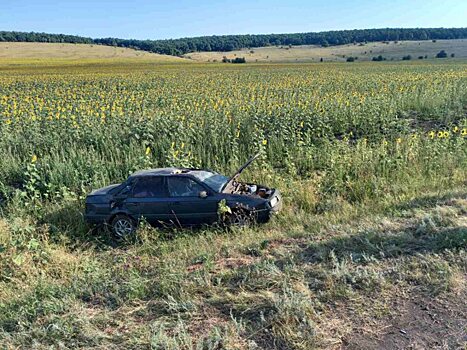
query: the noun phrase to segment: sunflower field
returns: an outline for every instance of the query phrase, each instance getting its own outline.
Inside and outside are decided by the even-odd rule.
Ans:
[[[467,146],[467,66],[463,60],[446,61],[291,64],[161,64],[142,60],[0,61],[0,348],[205,349],[334,349],[357,340],[363,329],[385,330],[389,313],[404,308],[404,296],[430,301],[430,311],[439,294],[460,310],[465,301]],[[212,227],[195,230],[160,230],[142,225],[133,241],[116,243],[109,235],[86,225],[83,219],[84,197],[93,189],[122,181],[135,170],[169,166],[206,167],[229,175],[255,153],[261,155],[241,177],[280,189],[285,207],[270,223],[237,231]],[[454,310],[449,321],[436,321],[436,331],[450,343],[446,347],[458,348],[462,331],[446,336],[456,322]]]
[[[140,168],[172,166],[205,167],[227,172],[232,171],[255,152],[262,152],[262,158],[258,168],[296,179],[305,179],[319,174],[324,185],[323,191],[357,199],[378,191],[378,177],[393,177],[418,167],[428,175],[440,168],[465,168],[467,72],[464,64],[430,64],[343,65],[261,65],[242,67],[199,65],[98,65],[46,66],[35,69],[7,68],[0,77],[0,147],[2,154],[0,161],[0,186],[3,198],[10,198],[17,190],[27,197],[33,196],[50,200],[64,192],[83,193],[94,187],[122,180],[131,172]],[[362,189],[357,183],[367,178]]]

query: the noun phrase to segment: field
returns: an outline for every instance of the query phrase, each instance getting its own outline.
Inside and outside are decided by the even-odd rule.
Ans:
[[[322,57],[324,61],[339,62],[344,62],[349,57],[358,57],[358,61],[368,61],[375,57],[381,55],[388,60],[400,60],[407,55],[411,55],[413,60],[417,60],[419,56],[423,56],[427,55],[430,59],[434,58],[439,51],[444,50],[450,55],[454,53],[457,58],[467,58],[467,40],[463,39],[455,40],[437,40],[435,43],[430,40],[422,41],[402,41],[396,42],[392,41],[387,43],[377,42],[370,42],[365,44],[361,44],[324,47],[316,46],[297,46],[267,47],[246,49],[229,52],[200,52],[190,53],[185,55],[193,60],[203,62],[221,62],[224,56],[231,59],[238,57],[245,57],[248,63],[261,62],[291,63],[298,62],[319,62]]]
[[[465,345],[467,246],[467,65],[464,60],[420,61],[412,62],[225,65],[219,64],[159,64],[138,60],[67,61],[55,60],[31,65],[23,60],[0,61],[0,328],[0,348],[203,349],[284,349],[461,348]],[[197,166],[230,173],[257,151],[262,155],[243,178],[279,188],[284,196],[285,210],[267,225],[242,229],[203,228],[190,230],[141,228],[132,241],[116,242],[104,232],[95,232],[83,222],[83,200],[90,189],[121,181],[136,169],[167,166]]]
[[[176,57],[151,53],[127,48],[123,48],[99,45],[59,43],[12,42],[0,42],[0,62],[5,63],[6,59],[8,60],[15,59],[17,64],[19,59],[34,59],[46,61],[52,59],[66,59],[70,60],[91,59],[129,59],[146,60],[160,62],[180,62],[185,60]]]

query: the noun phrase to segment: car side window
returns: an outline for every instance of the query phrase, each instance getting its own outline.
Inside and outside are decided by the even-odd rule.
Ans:
[[[167,196],[166,191],[164,186],[164,182],[162,177],[150,177],[146,178],[143,178],[137,181],[133,189],[133,198],[162,198]]]
[[[168,177],[168,185],[169,195],[172,197],[198,197],[200,192],[206,190],[202,186],[195,181],[186,177]]]

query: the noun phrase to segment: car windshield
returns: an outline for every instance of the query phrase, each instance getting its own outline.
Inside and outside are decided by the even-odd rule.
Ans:
[[[223,175],[222,175],[208,171],[204,171],[200,170],[202,171],[192,171],[191,174],[217,192],[221,192],[221,190],[224,185],[229,179],[229,178]]]

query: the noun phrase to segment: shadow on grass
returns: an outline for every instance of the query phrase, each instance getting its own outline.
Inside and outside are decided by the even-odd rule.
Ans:
[[[208,232],[219,231],[219,233],[227,231],[226,229],[213,225],[211,226],[203,225],[179,228],[176,223],[170,224],[161,224],[152,226],[142,220],[139,225],[137,233],[127,239],[121,240],[115,239],[108,226],[104,225],[90,225],[85,222],[83,210],[80,206],[73,203],[62,205],[55,210],[51,210],[42,218],[42,223],[49,225],[52,238],[65,240],[73,246],[91,246],[97,249],[103,249],[111,247],[123,247],[127,245],[135,244],[142,239],[148,241],[169,241],[188,236],[198,236]]]
[[[394,205],[385,209],[386,213],[393,212],[393,216],[389,215],[389,219],[394,218],[398,223],[400,218],[397,211],[408,210],[407,215],[403,215],[404,218],[415,216],[414,209],[426,210],[425,218],[411,221],[400,227],[383,229],[377,223],[358,229],[356,234],[346,235],[344,231],[338,236],[315,242],[313,235],[306,235],[307,241],[296,242],[298,253],[294,254],[292,260],[301,263],[321,262],[327,259],[331,253],[337,258],[349,258],[355,262],[362,261],[371,257],[379,259],[389,258],[428,252],[440,252],[446,249],[461,249],[467,247],[467,227],[458,225],[450,216],[443,217],[442,213],[432,212],[432,209],[438,206],[443,207],[457,207],[460,216],[466,212],[462,205],[454,201],[461,199],[467,199],[467,191],[457,191],[443,195],[434,195],[422,196],[412,200]],[[266,242],[257,254],[261,255],[267,251],[270,242]],[[286,265],[290,260],[276,260],[276,265],[280,267]],[[358,228],[357,224],[353,224],[354,228]],[[259,250],[256,246],[252,251]]]
[[[330,258],[331,252],[337,259],[348,258],[355,262],[362,262],[367,261],[371,258],[378,259],[395,258],[404,255],[413,255],[421,253],[440,252],[446,249],[461,249],[467,247],[467,227],[460,227],[440,228],[426,231],[422,229],[414,227],[409,227],[398,233],[371,231],[366,231],[359,234],[346,237],[338,237],[322,243],[311,243],[299,256],[299,261],[307,263],[322,262]]]
[[[451,200],[457,198],[467,198],[467,191],[458,191],[450,193],[443,195],[428,195],[416,198],[412,200],[398,204],[393,207],[393,210],[398,211],[414,209],[424,209],[436,207],[436,206],[445,204]]]
[[[71,203],[58,206],[55,210],[51,210],[43,216],[42,223],[49,225],[50,229],[51,238],[60,241],[64,241],[71,246],[90,246],[99,249],[116,246],[116,243],[103,227],[96,226],[96,227],[87,224],[84,219],[84,214],[82,209],[77,203]]]

